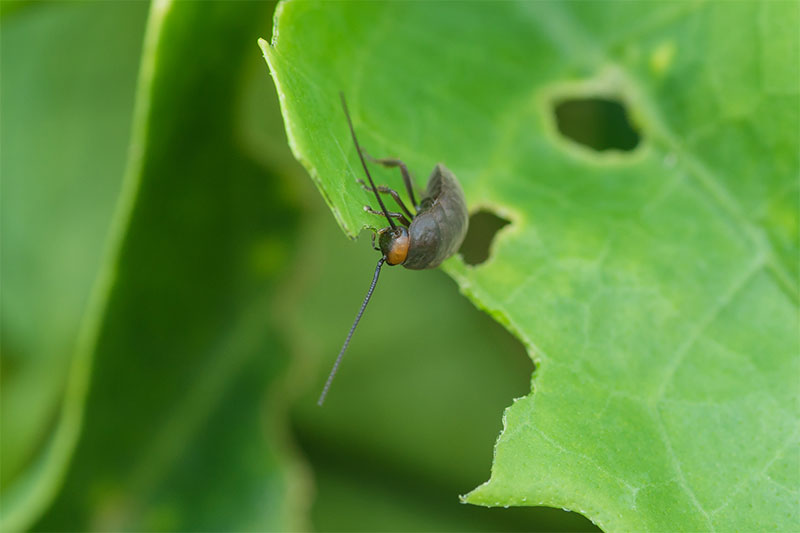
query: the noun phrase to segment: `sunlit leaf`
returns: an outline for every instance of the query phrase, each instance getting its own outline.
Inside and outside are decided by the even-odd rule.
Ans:
[[[792,529],[798,521],[798,153],[798,5],[790,3],[388,3],[295,3],[281,4],[272,44],[261,43],[278,87],[291,148],[308,169],[344,230],[354,236],[363,226],[378,227],[381,221],[361,209],[374,200],[354,182],[361,174],[338,101],[339,90],[347,96],[362,143],[372,155],[402,157],[416,174],[419,187],[436,162],[445,162],[462,181],[470,207],[493,210],[512,222],[498,235],[489,261],[471,268],[455,257],[444,266],[470,298],[502,322],[525,343],[537,366],[533,392],[508,409],[490,480],[467,496],[468,502],[489,505],[550,505],[579,511],[608,530]],[[621,102],[641,138],[635,149],[598,152],[561,136],[553,108],[563,100],[595,97]],[[470,413],[454,411],[451,416],[467,419]]]

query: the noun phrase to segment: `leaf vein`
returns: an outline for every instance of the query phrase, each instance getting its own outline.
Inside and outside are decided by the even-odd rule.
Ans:
[[[708,513],[702,506],[692,488],[690,487],[682,469],[681,464],[675,452],[665,426],[659,412],[651,407],[650,413],[655,422],[656,428],[661,438],[668,456],[677,475],[677,482],[687,495],[692,503],[703,516],[707,524],[707,531],[714,531],[713,523]]]
[[[699,323],[678,348],[660,381],[660,385],[649,402],[652,407],[662,399],[667,387],[672,380],[677,370],[697,341],[711,324],[727,307],[752,278],[758,272],[765,266],[765,258],[760,255],[744,272],[739,278],[734,281],[725,293],[721,297],[717,304],[713,306],[699,322]]]
[[[739,482],[730,494],[727,500],[721,505],[711,511],[712,518],[721,511],[729,506],[735,496],[750,482],[758,477],[763,476],[774,482],[767,474],[768,469],[779,459],[782,458],[784,454],[792,445],[796,443],[797,439],[800,435],[800,427],[798,427],[782,444],[771,458],[765,462],[764,466],[754,471]]]

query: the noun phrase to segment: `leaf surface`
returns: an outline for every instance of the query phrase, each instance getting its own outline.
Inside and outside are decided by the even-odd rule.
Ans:
[[[381,227],[381,222],[361,209],[373,200],[354,180],[362,175],[337,98],[340,90],[347,96],[362,145],[374,156],[402,157],[417,176],[417,186],[436,162],[444,162],[461,179],[470,209],[489,208],[512,221],[495,240],[490,261],[471,268],[455,257],[443,266],[473,301],[497,318],[524,342],[537,366],[533,393],[517,401],[506,413],[490,479],[464,498],[482,505],[550,505],[580,511],[606,530],[672,530],[793,529],[798,521],[798,180],[798,5],[790,3],[637,3],[367,4],[290,2],[280,5],[271,45],[261,42],[281,99],[290,146],[309,171],[345,232],[354,237],[362,227]],[[552,110],[557,101],[595,95],[623,102],[642,140],[634,151],[596,152],[560,136]],[[376,169],[377,180],[400,188],[397,175]]]
[[[2,231],[0,260],[2,383],[0,390],[0,432],[3,441],[0,450],[0,530],[14,530],[25,528],[48,503],[65,469],[78,434],[82,385],[80,377],[87,364],[86,336],[97,314],[97,295],[92,296],[94,283],[103,265],[114,208],[121,187],[135,91],[135,82],[147,8],[145,4],[55,3],[3,4],[0,22],[2,125],[0,224]],[[80,62],[65,61],[64,57],[81,58]]]
[[[285,348],[268,320],[277,281],[290,259],[297,209],[274,173],[255,162],[237,136],[242,128],[242,83],[260,64],[253,36],[269,29],[272,4],[161,2],[152,3],[143,53],[129,159],[113,227],[113,245],[95,282],[99,296],[90,316],[91,328],[73,365],[79,388],[68,397],[72,436],[81,435],[66,448],[60,473],[47,480],[45,505],[55,500],[33,529],[50,531],[69,530],[292,530],[304,527],[305,478],[287,442],[280,382],[288,364]],[[115,23],[125,22],[124,12],[115,4],[108,15]],[[14,403],[11,408],[24,415],[26,406]],[[113,67],[104,64],[105,75],[114,77]],[[89,10],[101,5],[79,4]]]

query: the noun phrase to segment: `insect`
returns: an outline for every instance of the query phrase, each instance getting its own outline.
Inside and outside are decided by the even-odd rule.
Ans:
[[[388,167],[399,167],[414,212],[407,208],[397,192],[385,186],[375,186],[367,166],[364,152],[359,145],[344,96],[340,93],[341,102],[356,149],[370,185],[359,180],[365,190],[373,192],[380,208],[379,212],[366,205],[367,212],[385,217],[389,225],[377,231],[379,246],[375,247],[373,234],[373,248],[381,252],[369,289],[353,324],[339,353],[319,398],[318,405],[322,405],[354,332],[373,293],[382,267],[385,263],[391,266],[402,264],[407,269],[417,270],[435,268],[458,250],[467,232],[469,217],[463,190],[453,173],[440,163],[436,165],[428,181],[425,193],[421,201],[417,204],[408,168],[399,159],[375,159],[367,155],[372,162]],[[389,194],[400,208],[400,212],[388,211],[380,195]]]

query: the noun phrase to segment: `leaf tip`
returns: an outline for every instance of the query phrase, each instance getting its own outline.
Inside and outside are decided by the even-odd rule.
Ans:
[[[257,42],[258,45],[261,50],[262,55],[269,65],[269,57],[271,45],[267,40],[263,38],[259,38]]]
[[[482,506],[491,506],[484,499],[480,498],[480,494],[483,488],[491,482],[491,478],[479,486],[475,488],[466,494],[462,495],[459,495],[459,502],[463,504],[477,505]]]

